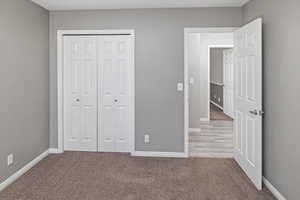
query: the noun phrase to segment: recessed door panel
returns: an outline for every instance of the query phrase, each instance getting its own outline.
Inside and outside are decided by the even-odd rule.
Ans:
[[[116,126],[115,128],[116,125],[115,110],[114,111],[113,105],[104,105],[103,108],[101,116],[104,118],[100,118],[100,119],[102,123],[100,123],[100,146],[99,150],[102,152],[114,152],[115,147],[114,140],[115,142]]]
[[[242,135],[243,131],[243,116],[242,112],[241,112],[237,110],[236,112],[235,121],[236,121],[235,126],[235,130],[236,134],[235,135],[236,139],[235,142],[236,140],[236,145],[235,145],[237,149],[237,151],[241,154],[243,154],[242,144],[243,142],[242,137],[243,139]]]
[[[130,118],[128,118],[128,115],[129,111],[127,106],[123,106],[121,105],[116,107],[116,115],[119,126],[116,127],[115,142],[116,143],[115,147],[115,151],[118,152],[128,152],[130,151],[129,144],[130,136],[129,138],[130,133],[130,129],[126,128],[130,123]]]
[[[247,57],[247,64],[246,68],[247,68],[246,74],[246,78],[247,90],[246,88],[247,93],[247,97],[248,101],[254,101],[254,103],[256,99],[255,94],[255,56],[253,55],[251,55]]]
[[[81,113],[80,106],[72,106],[71,109],[71,120],[70,122],[72,125],[69,137],[67,138],[70,148],[73,148],[71,146],[72,143],[76,143],[80,141],[80,137],[81,121]]]
[[[248,115],[247,117],[246,126],[246,156],[249,163],[254,167],[255,167],[255,132],[255,119],[251,116]]]

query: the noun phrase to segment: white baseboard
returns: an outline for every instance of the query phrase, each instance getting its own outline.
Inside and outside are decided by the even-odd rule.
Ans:
[[[63,152],[58,151],[60,150],[56,148],[50,148],[49,150],[49,154],[59,154]]]
[[[0,191],[4,190],[4,189],[15,181],[25,173],[33,167],[43,159],[49,155],[49,150],[47,150],[41,154],[33,160],[27,164],[23,167],[8,178],[4,181],[5,182],[0,183]]]
[[[186,158],[189,156],[186,153],[182,152],[161,152],[145,151],[135,151],[131,153],[131,156],[140,157],[162,157],[179,158]]]
[[[278,200],[288,200],[272,185],[264,176],[263,178],[263,182],[264,184],[270,191]]]
[[[223,107],[214,102],[215,101],[210,100],[210,104],[211,103],[220,109],[223,110]]]
[[[211,120],[208,118],[200,118],[200,122],[207,122]]]

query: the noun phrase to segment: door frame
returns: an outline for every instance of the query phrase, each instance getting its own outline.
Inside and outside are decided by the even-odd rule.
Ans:
[[[130,86],[131,92],[131,98],[130,96],[131,106],[130,114],[131,116],[131,130],[132,130],[130,142],[131,152],[134,152],[135,148],[135,30],[131,29],[108,29],[104,30],[57,30],[57,113],[57,121],[58,125],[57,129],[58,139],[58,144],[57,153],[64,153],[64,90],[63,67],[64,69],[63,62],[64,58],[63,49],[64,49],[63,38],[66,35],[125,35],[129,35],[131,38],[132,51],[130,61],[131,59],[131,70],[132,72],[131,77],[132,77]]]
[[[211,88],[210,84],[211,86],[211,66],[210,57],[211,49],[214,48],[234,48],[234,45],[209,45],[208,48],[208,121],[210,121],[210,102]],[[220,109],[222,108],[218,105],[214,105],[220,108]],[[224,92],[223,94],[223,103],[224,101]],[[224,85],[224,81],[223,81],[222,85],[223,87]],[[224,69],[224,64],[223,67]]]
[[[188,53],[188,35],[192,33],[224,33],[233,32],[239,28],[240,27],[204,27],[200,28],[184,28],[184,152],[187,157],[188,157],[189,153],[189,78]],[[210,76],[210,70],[207,71],[209,71],[208,75]]]

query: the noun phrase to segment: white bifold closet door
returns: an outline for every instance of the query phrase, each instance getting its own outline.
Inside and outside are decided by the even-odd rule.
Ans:
[[[97,37],[93,36],[64,36],[64,72],[63,70],[64,77],[64,150],[69,151],[97,151]]]
[[[114,152],[130,152],[132,146],[133,124],[133,86],[132,81],[134,77],[132,53],[133,53],[132,38],[130,35],[101,35],[97,36],[65,36],[64,39],[64,137],[64,150],[68,151],[91,151]]]
[[[121,35],[117,36],[102,36],[98,38],[99,52],[98,51],[99,59],[99,91],[100,95],[99,104],[100,109],[99,110],[99,150],[103,152],[130,152],[132,123],[131,114],[132,107],[131,102],[131,81],[133,72],[131,56],[131,48],[130,38],[126,35]]]

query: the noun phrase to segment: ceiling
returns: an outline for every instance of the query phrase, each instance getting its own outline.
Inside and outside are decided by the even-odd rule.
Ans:
[[[32,1],[49,10],[74,10],[97,9],[115,9],[136,8],[181,8],[204,7],[240,7],[250,0],[32,0]]]

